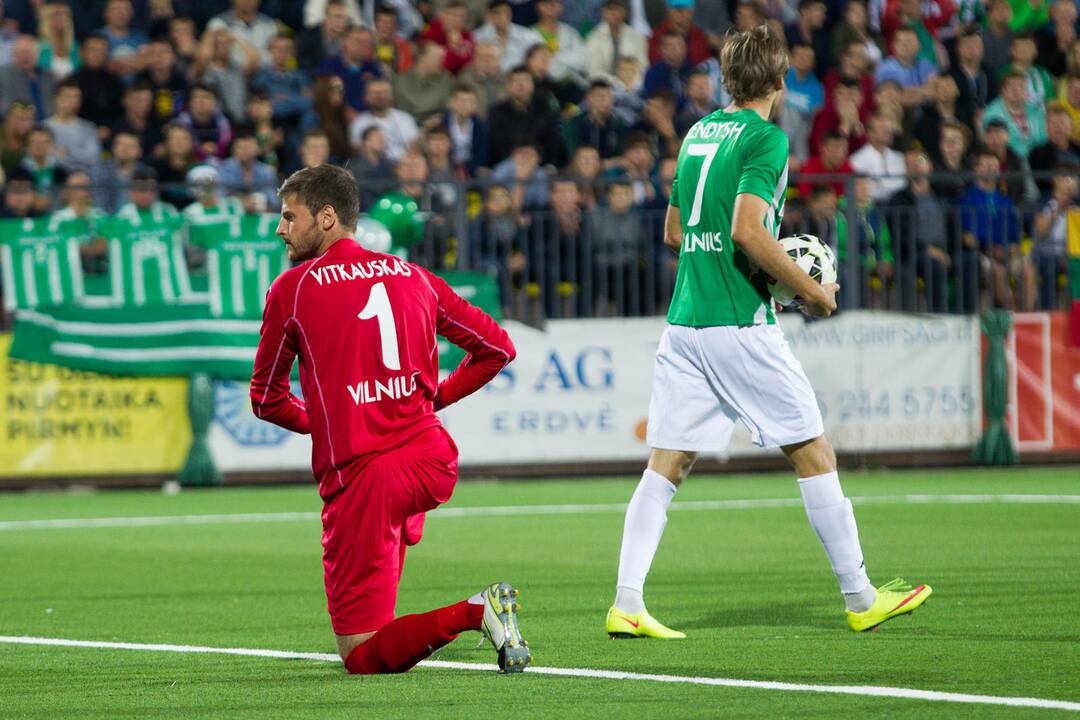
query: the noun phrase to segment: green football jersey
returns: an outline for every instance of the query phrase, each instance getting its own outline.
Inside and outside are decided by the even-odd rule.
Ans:
[[[743,192],[763,198],[771,207],[765,218],[766,229],[778,238],[784,205],[788,173],[788,141],[784,132],[749,109],[730,113],[719,110],[698,121],[689,131],[680,151],[669,204],[680,209],[683,243],[680,250],[676,282],[667,320],[670,324],[697,327],[770,324],[776,323],[764,274],[755,271],[749,258],[732,240],[731,231],[735,198]]]
[[[78,302],[84,293],[79,244],[88,233],[86,221],[75,220],[57,223],[47,217],[0,220],[0,268],[5,306],[8,310],[31,309],[45,305],[61,305]]]

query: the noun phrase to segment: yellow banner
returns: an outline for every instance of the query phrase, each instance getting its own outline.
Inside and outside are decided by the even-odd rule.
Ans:
[[[1080,210],[1070,210],[1067,214],[1067,249],[1069,257],[1080,258]]]
[[[79,476],[144,474],[177,472],[184,462],[191,443],[191,432],[187,409],[187,379],[115,377],[9,359],[10,335],[0,336],[0,476],[13,477],[42,476]]]

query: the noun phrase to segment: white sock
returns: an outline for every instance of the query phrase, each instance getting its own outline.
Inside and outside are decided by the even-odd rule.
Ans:
[[[799,480],[799,486],[808,518],[823,545],[838,581],[848,609],[858,613],[869,608],[877,597],[867,575],[859,540],[857,527],[850,501],[843,495],[837,472],[832,472]]]
[[[467,602],[470,604],[478,604],[482,605],[485,601],[483,595],[483,591],[468,598]]]
[[[666,513],[677,487],[657,472],[646,469],[631,499],[626,512],[620,557],[615,606],[621,611],[632,614],[644,611],[643,586],[666,525]]]

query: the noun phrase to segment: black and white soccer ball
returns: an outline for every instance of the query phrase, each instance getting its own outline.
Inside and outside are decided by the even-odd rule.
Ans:
[[[801,233],[779,239],[779,241],[785,251],[794,262],[820,284],[835,283],[837,278],[836,260],[832,249],[814,235]],[[795,299],[795,293],[789,287],[770,278],[767,288],[774,299],[782,306],[790,305]]]

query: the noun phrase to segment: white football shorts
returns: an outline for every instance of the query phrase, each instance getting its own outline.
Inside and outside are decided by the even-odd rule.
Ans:
[[[695,327],[669,325],[662,336],[655,357],[646,441],[651,448],[722,453],[727,450],[737,420],[741,420],[750,431],[753,442],[760,447],[780,447],[816,438],[824,433],[821,414],[811,385],[778,325]]]

